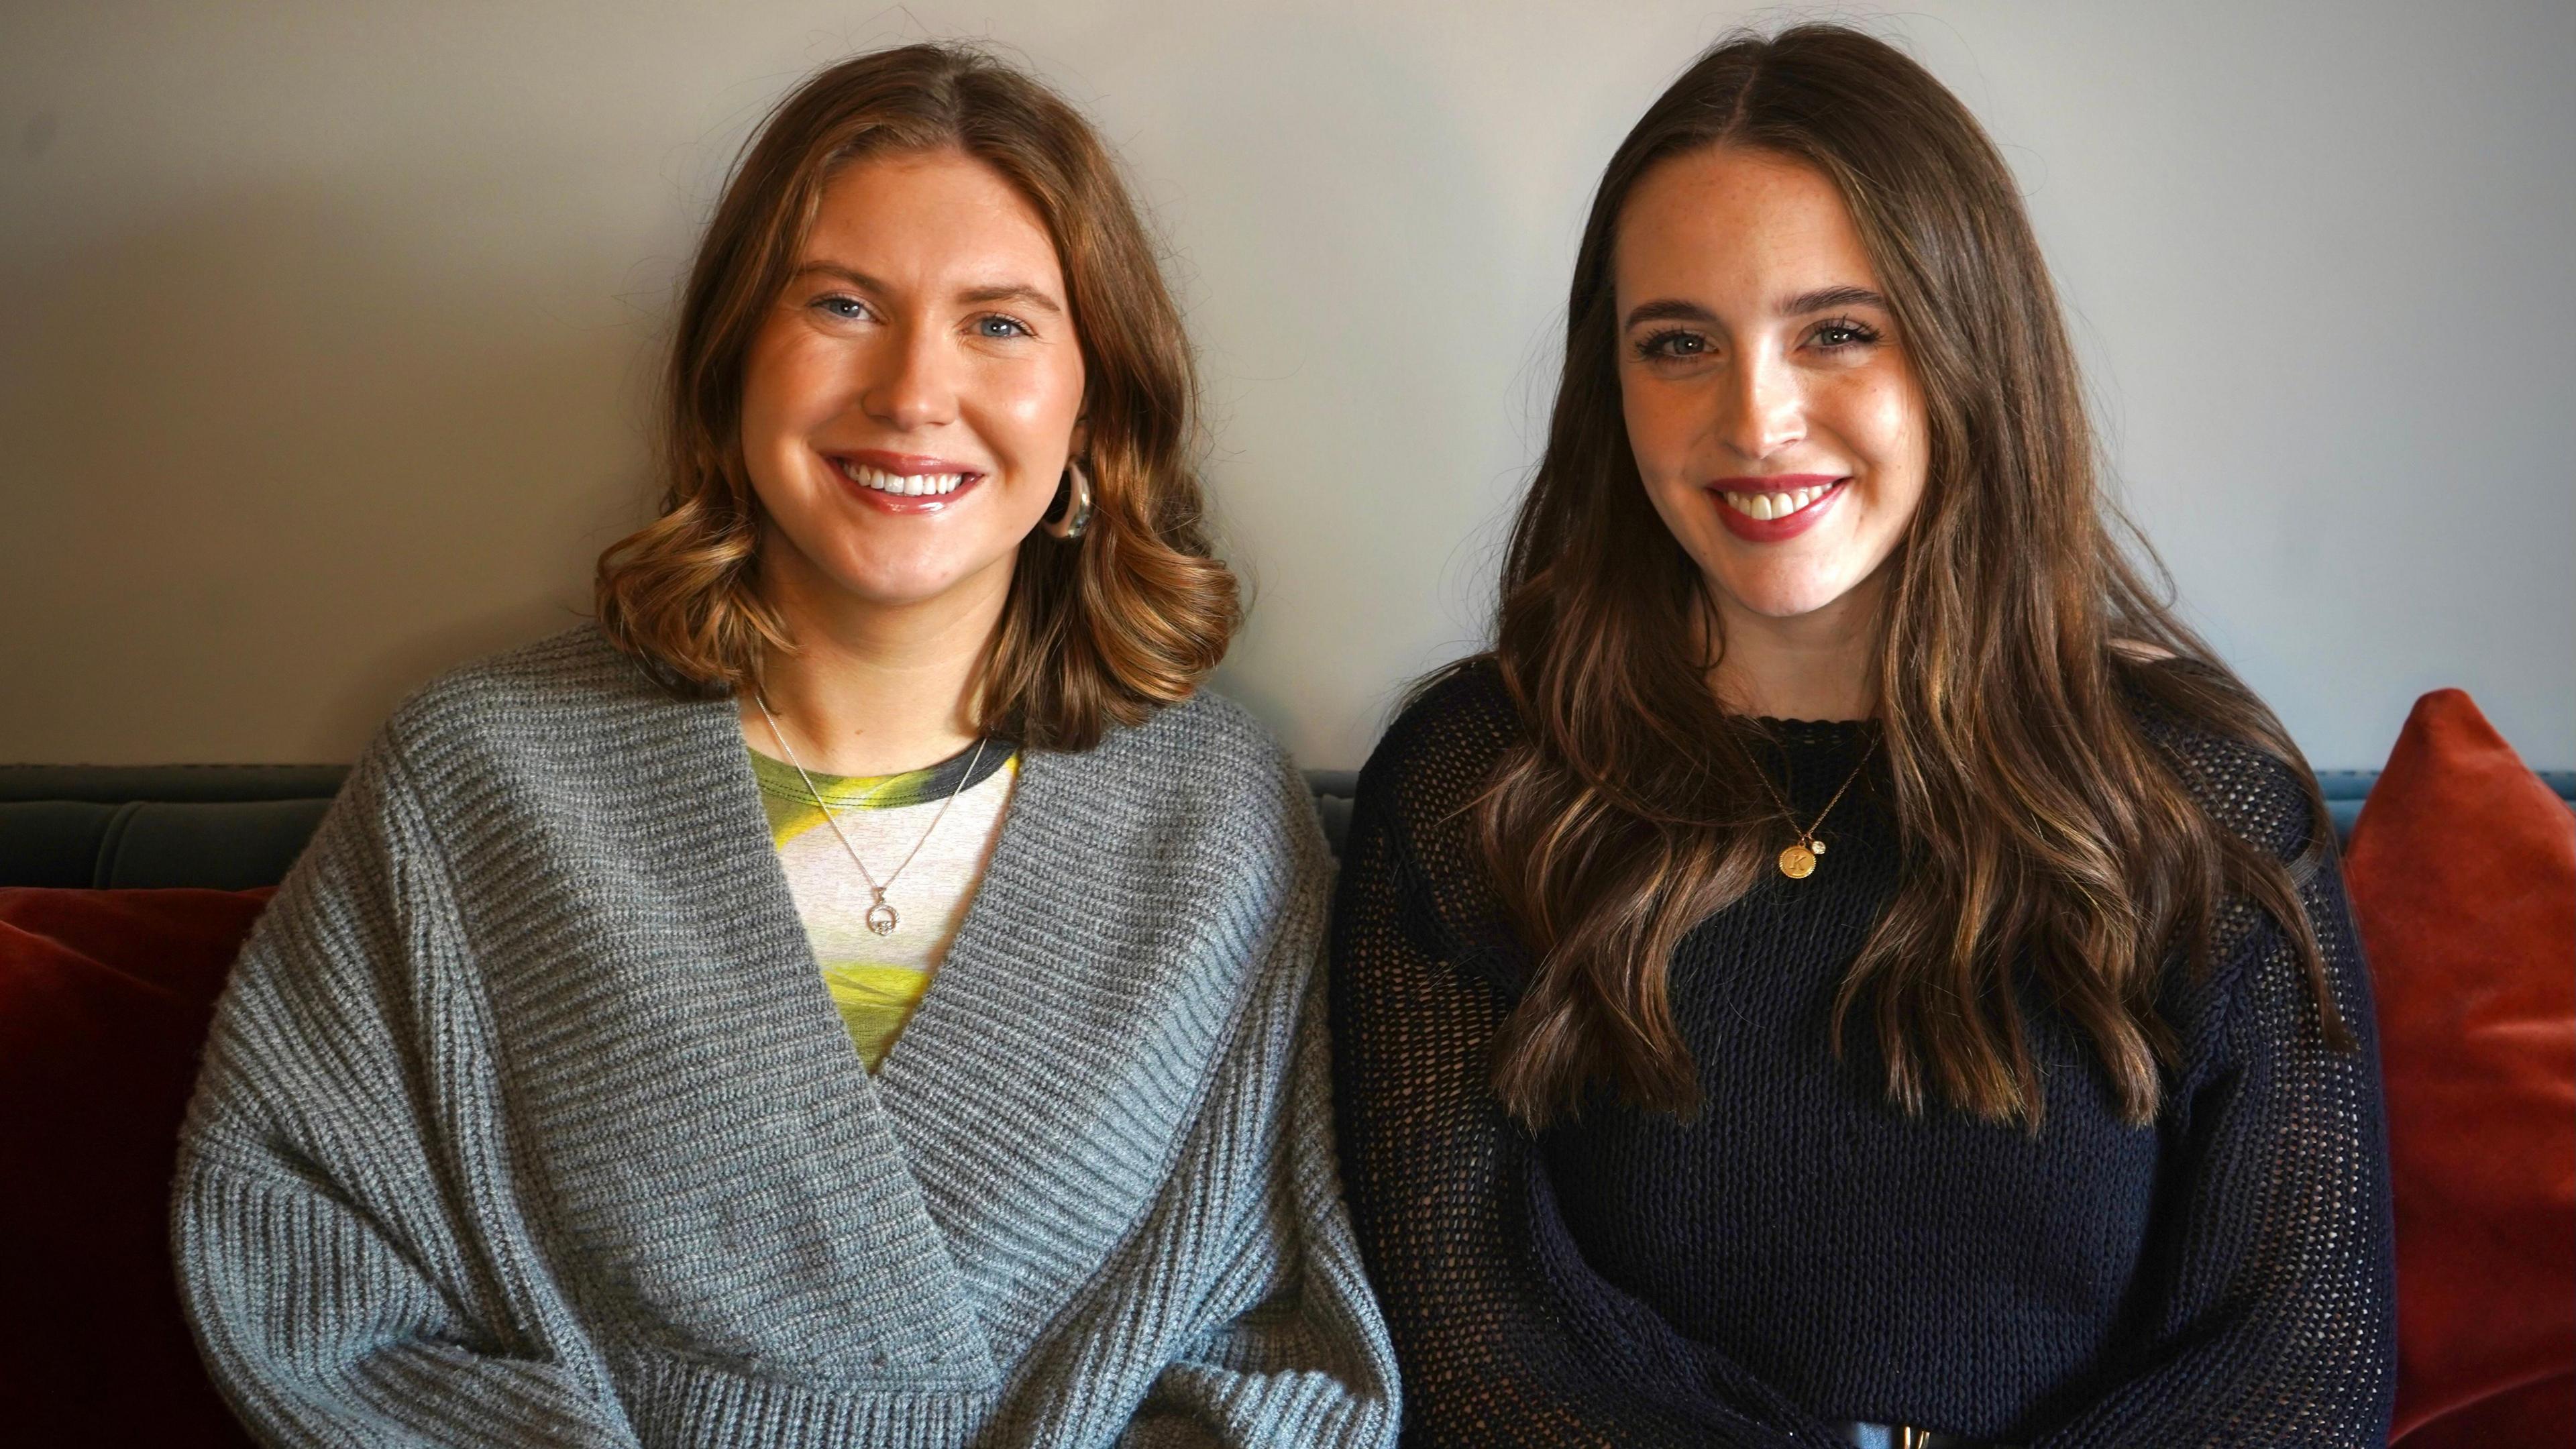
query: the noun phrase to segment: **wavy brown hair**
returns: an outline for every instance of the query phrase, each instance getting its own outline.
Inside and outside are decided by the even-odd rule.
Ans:
[[[1563,370],[1545,451],[1510,536],[1494,654],[1527,729],[1477,801],[1477,824],[1505,909],[1538,964],[1500,1034],[1492,1084],[1512,1113],[1534,1127],[1573,1110],[1596,1085],[1648,1110],[1694,1111],[1698,1079],[1668,1003],[1666,966],[1681,935],[1752,888],[1775,842],[1750,722],[1729,716],[1711,690],[1702,576],[1647,499],[1622,422],[1612,254],[1624,201],[1643,175],[1669,158],[1722,145],[1753,148],[1811,166],[1837,188],[1877,270],[1926,400],[1931,462],[1922,505],[1889,563],[1880,661],[1878,763],[1900,833],[1902,884],[1839,988],[1831,1038],[1838,1054],[1853,1012],[1875,1025],[1889,1100],[1914,1113],[1935,1098],[1981,1118],[2038,1126],[2045,1108],[2016,996],[2033,983],[2088,1036],[2127,1119],[2151,1120],[2177,1043],[2155,1007],[2168,960],[2206,966],[2222,900],[2240,893],[2288,928],[2333,1042],[2346,1043],[2295,881],[2334,838],[2312,779],[2280,724],[2178,620],[2114,537],[2074,358],[2047,271],[2006,164],[1967,110],[1924,69],[1882,41],[1836,25],[1802,25],[1768,39],[1741,35],[1706,53],[1653,104],[1613,155],[1592,206],[1570,289]],[[2288,765],[2309,791],[2309,853],[2288,865],[2210,816],[2150,733],[2155,716],[2245,744]]]
[[[743,151],[699,248],[683,295],[664,386],[660,445],[665,485],[657,520],[604,551],[595,578],[598,615],[606,635],[678,690],[721,696],[758,688],[765,650],[795,645],[757,589],[763,514],[745,470],[738,434],[747,352],[788,281],[828,180],[843,166],[878,155],[954,150],[989,165],[1025,197],[1048,228],[1065,274],[1084,363],[1093,513],[1087,533],[1069,545],[1035,530],[1021,546],[1000,628],[971,694],[980,728],[1040,749],[1088,749],[1110,723],[1136,724],[1156,707],[1185,699],[1221,658],[1240,615],[1236,581],[1208,547],[1199,485],[1191,466],[1197,394],[1190,349],[1146,231],[1100,137],[1070,105],[1037,81],[983,53],[954,45],[918,44],[852,58],[817,74],[779,103]]]

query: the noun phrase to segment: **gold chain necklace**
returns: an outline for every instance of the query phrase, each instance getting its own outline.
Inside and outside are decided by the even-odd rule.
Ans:
[[[1879,741],[1873,736],[1863,754],[1826,806],[1804,830],[1800,831],[1785,799],[1771,783],[1767,774],[1738,739],[1738,746],[1797,839],[1777,855],[1777,865],[1783,875],[1793,880],[1806,878],[1813,874],[1827,846],[1814,835],[1865,768]]]

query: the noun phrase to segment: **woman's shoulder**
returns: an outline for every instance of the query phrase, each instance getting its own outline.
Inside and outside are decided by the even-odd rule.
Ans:
[[[722,748],[738,738],[729,701],[684,696],[653,677],[639,661],[617,649],[596,626],[588,623],[448,669],[413,692],[393,711],[369,748],[368,757],[391,771],[440,823],[457,812],[488,823],[547,800],[560,801],[655,781],[703,781],[708,761],[733,756]],[[666,792],[673,808],[698,792]]]
[[[448,669],[416,689],[397,706],[367,746],[265,918],[276,930],[307,929],[314,920],[344,921],[369,896],[523,891],[529,884],[526,855],[514,853],[534,816],[575,799],[608,798],[640,751],[669,751],[676,734],[639,713],[654,699],[672,702],[633,662],[617,652],[593,626],[585,625]]]
[[[1099,747],[1119,757],[1134,756],[1138,764],[1183,754],[1232,774],[1248,769],[1285,768],[1288,756],[1272,730],[1247,706],[1210,688],[1200,687],[1181,701],[1158,708],[1140,724],[1110,731]]]
[[[1168,842],[1222,838],[1244,848],[1256,840],[1290,841],[1324,851],[1311,790],[1276,735],[1257,715],[1237,701],[1202,686],[1186,699],[1160,708],[1138,724],[1110,730],[1096,746],[1066,758],[1084,793],[1097,802],[1114,802],[1125,825]]]
[[[1494,900],[1473,808],[1509,750],[1523,735],[1519,713],[1499,664],[1482,654],[1454,663],[1416,686],[1363,769],[1353,807],[1349,862],[1357,861],[1404,881],[1454,944],[1462,940],[1495,940],[1502,907]]]
[[[1427,811],[1444,814],[1475,796],[1506,751],[1523,736],[1520,715],[1498,663],[1490,654],[1478,654],[1445,666],[1415,687],[1371,755],[1361,777],[1360,796],[1414,815]]]
[[[1286,751],[1268,725],[1240,702],[1202,686],[1182,701],[1159,708],[1139,724],[1110,730],[1088,753],[1094,771],[1129,780],[1158,794],[1179,794],[1208,801],[1268,795],[1277,781],[1297,773]]]
[[[444,671],[410,694],[389,717],[388,730],[401,740],[426,740],[486,730],[506,722],[540,723],[551,729],[578,728],[676,699],[670,689],[655,681],[639,661],[617,649],[595,624],[584,623],[537,640],[472,660]]]
[[[1148,993],[1186,977],[1192,990],[1252,991],[1307,968],[1299,957],[1263,943],[1310,938],[1321,929],[1333,868],[1312,793],[1267,725],[1236,701],[1202,688],[1133,724],[1111,728],[1089,749],[1028,751],[1009,810],[1009,849],[998,855],[983,890],[999,897],[1026,888],[1034,897],[1083,899],[1083,928],[1093,939],[1128,940],[1138,955],[1121,968],[1122,989]]]
[[[2145,738],[2156,748],[2193,802],[2220,828],[2286,863],[2307,855],[2315,841],[2317,788],[2312,774],[2267,709],[2240,682],[2214,666],[2179,656],[2138,660],[2123,691],[2130,713]],[[2261,733],[2277,734],[2278,743],[2264,742]]]

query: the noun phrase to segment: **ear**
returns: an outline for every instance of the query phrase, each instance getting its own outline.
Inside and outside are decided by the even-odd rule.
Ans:
[[[1086,460],[1089,456],[1091,438],[1087,412],[1077,418],[1070,439],[1068,457],[1077,460]]]

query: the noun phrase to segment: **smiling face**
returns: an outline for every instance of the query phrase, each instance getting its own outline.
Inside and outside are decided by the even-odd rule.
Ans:
[[[1722,146],[1666,159],[1638,180],[1620,214],[1614,258],[1622,411],[1641,479],[1658,514],[1698,566],[1721,619],[1787,619],[1875,606],[1878,571],[1895,550],[1923,496],[1929,452],[1922,395],[1869,258],[1836,188],[1812,167],[1768,153]]]
[[[966,597],[1000,607],[1019,545],[1049,508],[1076,442],[1085,375],[1060,262],[1041,217],[991,166],[953,151],[874,157],[849,164],[828,181],[794,273],[772,307],[747,356],[739,438],[748,475],[770,523],[761,545],[763,590],[795,616],[798,607],[910,606]]]

